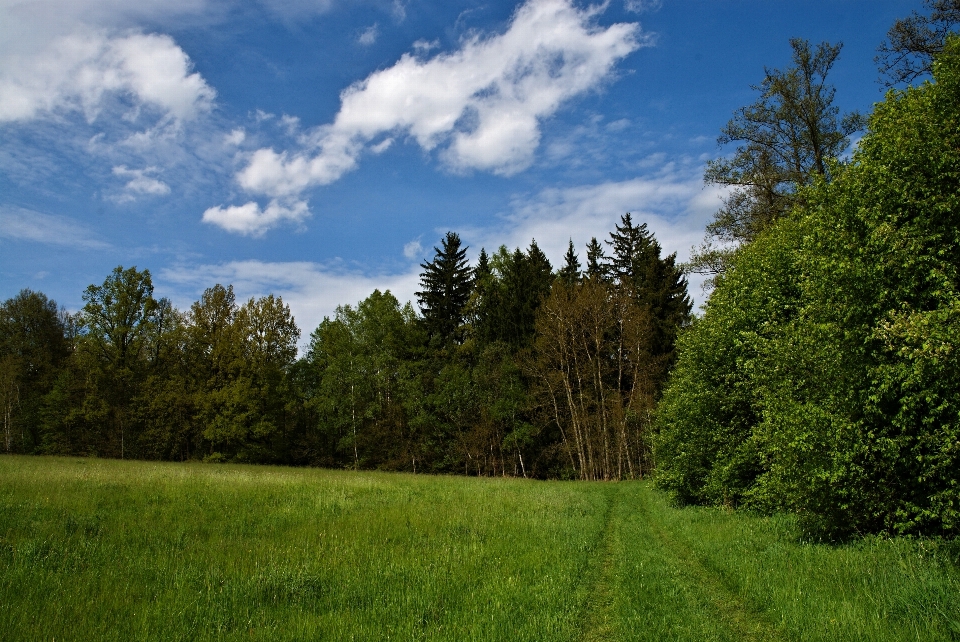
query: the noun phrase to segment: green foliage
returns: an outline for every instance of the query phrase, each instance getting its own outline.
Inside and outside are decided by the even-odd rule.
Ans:
[[[707,227],[707,239],[692,257],[687,267],[692,272],[714,275],[721,274],[726,270],[736,246],[751,241],[774,222],[785,216],[797,202],[798,190],[819,178],[829,178],[829,162],[843,153],[849,142],[849,136],[864,127],[863,118],[855,112],[840,118],[838,107],[833,104],[835,91],[826,78],[839,55],[841,46],[822,43],[814,49],[807,40],[791,39],[793,66],[783,70],[767,68],[763,82],[753,88],[761,94],[756,102],[740,109],[724,128],[718,140],[718,144],[740,143],[731,158],[722,158],[708,162],[704,178],[705,182],[732,188],[714,219]]]
[[[71,348],[68,336],[72,329],[72,321],[55,303],[44,295],[30,290],[22,290],[19,294],[4,302],[0,308],[0,409],[3,426],[3,448],[5,452],[32,452],[39,446],[40,438],[38,431],[41,418],[43,396],[53,387],[59,369],[70,354]]]
[[[356,307],[340,306],[334,319],[325,319],[313,334],[305,360],[312,372],[313,379],[307,403],[317,415],[317,430],[332,451],[344,455],[353,466],[399,468],[411,467],[418,455],[410,428],[404,416],[404,404],[410,377],[409,360],[425,343],[411,305],[401,306],[392,293],[376,291]],[[332,463],[331,458],[314,463]]]
[[[738,253],[733,268],[720,279],[701,316],[678,340],[679,359],[658,407],[659,438],[657,445],[658,484],[671,491],[682,503],[740,505],[762,471],[763,458],[753,433],[762,411],[755,380],[759,366],[758,360],[784,323],[795,317],[800,294],[796,279],[797,247],[802,237],[802,227],[795,221],[788,218]]]
[[[467,248],[461,246],[460,236],[453,232],[448,232],[441,243],[441,248],[435,248],[435,257],[433,261],[421,264],[424,271],[421,275],[420,283],[423,290],[416,293],[423,317],[423,322],[429,336],[438,340],[441,345],[454,339],[464,320],[464,311],[469,299],[472,286],[472,272],[465,257]]]
[[[960,531],[960,381],[952,354],[960,334],[960,233],[960,127],[960,59],[952,53],[959,45],[954,40],[934,70],[935,82],[889,94],[870,119],[870,127],[849,165],[834,167],[832,182],[821,181],[802,193],[804,207],[736,255],[731,273],[720,280],[704,316],[684,339],[683,352],[660,414],[662,483],[684,501],[718,503],[731,498],[767,510],[785,508],[796,512],[806,533],[835,540],[863,532],[956,536]]]

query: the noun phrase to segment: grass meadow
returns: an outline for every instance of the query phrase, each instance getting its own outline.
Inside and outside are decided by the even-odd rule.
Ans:
[[[0,456],[0,640],[805,640],[960,640],[960,546],[936,541],[869,539],[840,547],[800,542],[789,517],[766,518],[711,509],[676,509],[648,482],[612,483],[547,482],[247,466],[155,463],[107,460]]]

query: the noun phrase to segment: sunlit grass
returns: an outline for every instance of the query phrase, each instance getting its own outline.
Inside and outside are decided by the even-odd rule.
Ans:
[[[959,638],[960,574],[946,545],[927,542],[872,540],[841,547],[798,543],[791,521],[699,509],[675,509],[646,482],[611,484],[485,479],[256,467],[0,456],[0,640],[386,639],[419,640],[731,640],[752,639],[841,640],[947,640]]]

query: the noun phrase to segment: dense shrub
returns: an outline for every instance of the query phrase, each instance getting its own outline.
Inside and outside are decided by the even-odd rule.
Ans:
[[[863,532],[957,535],[960,530],[960,372],[955,352],[960,336],[960,48],[953,40],[935,67],[934,82],[888,94],[871,117],[869,130],[848,164],[835,167],[833,179],[804,190],[794,213],[737,254],[731,271],[720,280],[703,316],[681,341],[678,364],[660,407],[658,454],[661,484],[686,503],[741,503],[766,510],[787,509],[797,512],[809,535],[836,539]]]

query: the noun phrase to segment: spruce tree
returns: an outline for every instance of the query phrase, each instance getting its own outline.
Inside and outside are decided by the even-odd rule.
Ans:
[[[604,270],[603,266],[605,259],[602,245],[597,240],[594,236],[587,245],[587,264],[586,277],[601,281],[604,275]]]
[[[570,239],[567,252],[564,257],[564,267],[560,270],[558,275],[561,281],[567,285],[571,286],[578,282],[580,278],[581,265],[574,249],[572,239]]]
[[[472,271],[468,266],[466,256],[467,247],[462,247],[459,235],[453,232],[448,232],[442,241],[441,248],[434,248],[435,254],[433,261],[420,264],[423,269],[420,280],[422,291],[416,292],[425,327],[431,338],[437,338],[444,343],[454,338],[457,330],[464,321],[464,309],[469,299],[472,287]]]
[[[654,338],[652,348],[653,356],[663,356],[667,366],[671,362],[678,330],[689,321],[692,303],[687,293],[687,284],[681,270],[676,264],[676,253],[661,258],[661,247],[645,223],[634,225],[630,212],[621,216],[621,222],[610,235],[611,257],[602,266],[605,274],[616,285],[630,290],[638,304],[648,309],[653,319]]]

